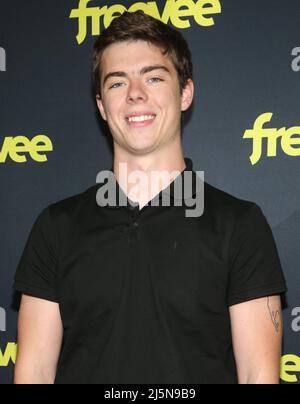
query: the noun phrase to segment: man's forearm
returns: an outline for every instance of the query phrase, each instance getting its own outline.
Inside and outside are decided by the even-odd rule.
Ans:
[[[45,372],[41,370],[35,369],[26,369],[18,367],[15,368],[14,377],[14,384],[16,385],[29,384],[54,384],[55,378],[53,375],[50,375]]]
[[[265,369],[265,370],[258,372],[260,373],[255,373],[251,374],[246,377],[239,380],[239,384],[248,384],[252,385],[259,384],[257,385],[264,384],[268,384],[275,385],[280,384],[280,382],[279,371],[275,373],[274,369]]]

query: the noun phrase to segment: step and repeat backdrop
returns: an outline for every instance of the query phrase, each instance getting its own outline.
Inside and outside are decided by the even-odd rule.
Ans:
[[[12,384],[16,354],[18,299],[12,289],[14,273],[35,218],[47,205],[81,192],[96,183],[96,174],[103,169],[110,169],[113,157],[111,137],[100,118],[92,92],[90,75],[91,71],[92,48],[97,36],[118,16],[127,11],[141,10],[180,30],[187,40],[193,55],[195,94],[194,103],[185,117],[183,136],[185,156],[192,158],[196,170],[203,170],[207,182],[240,198],[256,202],[263,210],[273,230],[289,290],[284,301],[284,342],[281,371],[281,383],[300,383],[300,110],[300,0],[168,0],[160,1],[58,0],[32,0],[22,1],[0,0],[0,247],[1,251],[0,274],[0,384]]]

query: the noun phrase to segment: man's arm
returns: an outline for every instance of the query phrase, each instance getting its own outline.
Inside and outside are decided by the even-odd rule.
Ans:
[[[15,367],[14,384],[54,384],[56,374],[56,370],[62,342],[63,330],[58,304],[45,300],[23,295],[19,314],[18,327],[18,348],[17,359]]]
[[[282,317],[280,296],[271,296],[253,300],[239,304],[230,307],[233,346],[237,367],[239,384],[279,384],[281,348],[282,346]]]

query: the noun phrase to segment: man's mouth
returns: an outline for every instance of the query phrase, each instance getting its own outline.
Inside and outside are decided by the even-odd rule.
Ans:
[[[129,126],[132,127],[141,127],[151,125],[154,120],[156,116],[157,115],[141,115],[139,116],[131,116],[126,118],[126,120]]]

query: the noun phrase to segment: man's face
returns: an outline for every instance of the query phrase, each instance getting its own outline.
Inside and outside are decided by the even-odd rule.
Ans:
[[[163,55],[160,49],[155,46],[144,41],[136,41],[134,42],[122,42],[111,45],[104,51],[102,61],[101,92],[102,100],[97,96],[97,104],[103,119],[107,121],[114,140],[120,147],[131,153],[141,155],[152,152],[172,141],[175,137],[180,136],[181,111],[187,110],[192,103],[193,93],[193,83],[191,79],[180,97],[180,88],[176,70],[169,58]],[[146,71],[139,73],[143,68],[157,65],[165,67]],[[104,80],[108,74],[114,72],[119,73]],[[133,122],[131,116],[137,116]]]

